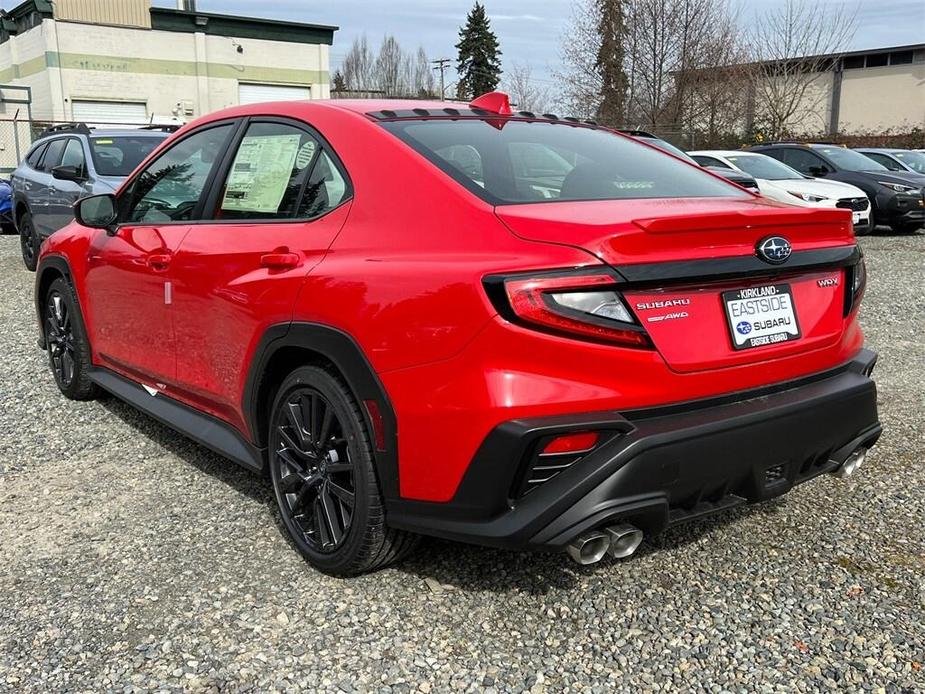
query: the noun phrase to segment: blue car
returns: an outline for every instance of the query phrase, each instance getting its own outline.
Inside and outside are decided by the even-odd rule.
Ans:
[[[3,234],[14,234],[16,231],[12,215],[12,190],[10,182],[0,179],[0,228]]]

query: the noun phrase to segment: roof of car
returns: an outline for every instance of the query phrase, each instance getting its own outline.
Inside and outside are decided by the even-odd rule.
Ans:
[[[884,148],[862,147],[854,148],[854,149],[861,152],[869,152],[878,153],[893,154],[899,152],[912,151],[901,148]]]
[[[171,134],[163,130],[142,128],[115,128],[100,129],[90,128],[89,130],[65,129],[43,133],[35,142],[55,137],[74,136],[78,136],[82,135],[95,138],[104,137],[113,138],[130,136],[135,137],[153,137],[164,138]]]
[[[698,150],[694,151],[688,151],[688,155],[695,156],[699,155],[708,156],[717,156],[724,157],[745,155],[750,156],[765,156],[759,152],[755,152],[744,150]]]

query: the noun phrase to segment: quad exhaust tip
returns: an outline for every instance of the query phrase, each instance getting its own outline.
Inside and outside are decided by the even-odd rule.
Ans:
[[[626,524],[605,527],[601,530],[590,531],[573,540],[566,549],[569,555],[577,564],[586,565],[597,563],[608,553],[613,557],[619,559],[627,558],[636,552],[643,538],[643,532],[634,526]]]
[[[849,477],[864,464],[868,450],[867,448],[862,446],[854,450],[847,458],[842,465],[837,468],[834,473],[837,477],[842,478]]]
[[[626,558],[634,554],[640,545],[643,539],[643,532],[639,529],[629,524],[622,524],[605,528],[605,532],[610,536],[610,545],[607,552],[613,557],[619,559]]]
[[[581,565],[587,565],[596,563],[601,560],[609,548],[611,541],[608,535],[599,531],[590,531],[580,536],[574,540],[568,545],[567,550],[570,557],[577,563]]]

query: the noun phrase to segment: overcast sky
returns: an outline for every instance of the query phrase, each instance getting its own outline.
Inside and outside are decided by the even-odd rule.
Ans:
[[[447,56],[454,59],[458,30],[474,0],[272,0],[197,0],[198,9],[205,11],[249,15],[339,26],[332,52],[332,70],[338,66],[354,38],[364,32],[375,48],[385,33],[393,33],[408,50],[422,45],[431,57]],[[501,44],[504,64],[514,62],[531,64],[536,80],[551,80],[550,71],[558,61],[560,41],[570,15],[574,0],[483,0]],[[925,40],[925,0],[821,0],[818,4],[821,12],[826,4],[845,4],[858,8],[858,29],[851,48],[859,49],[916,43]],[[783,4],[785,0],[741,0],[745,19]],[[176,7],[176,0],[153,0],[156,5]],[[0,7],[10,8],[20,1],[0,0]]]

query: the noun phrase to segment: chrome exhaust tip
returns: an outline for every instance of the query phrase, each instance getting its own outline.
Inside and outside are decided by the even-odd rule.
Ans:
[[[840,478],[845,478],[851,475],[864,464],[868,450],[867,448],[862,446],[858,448],[849,455],[842,465],[837,468],[833,473]]]
[[[601,560],[607,552],[611,542],[610,538],[607,534],[597,531],[590,531],[580,536],[574,540],[568,545],[567,550],[570,557],[577,563],[581,565],[587,565],[596,563]]]
[[[610,541],[608,552],[612,557],[619,559],[627,558],[634,554],[640,545],[644,536],[641,530],[629,524],[621,524],[607,527],[603,530],[609,537]]]

